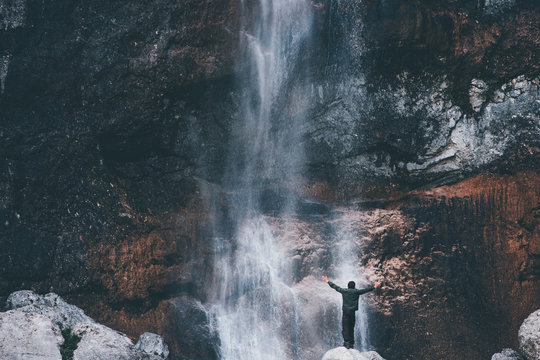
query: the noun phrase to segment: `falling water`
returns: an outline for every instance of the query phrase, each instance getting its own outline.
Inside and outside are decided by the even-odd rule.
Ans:
[[[239,90],[242,100],[240,116],[233,134],[223,186],[228,194],[227,208],[233,231],[231,236],[216,234],[215,287],[217,291],[214,310],[221,342],[221,358],[232,360],[278,360],[298,358],[295,347],[286,345],[293,343],[298,333],[296,299],[291,283],[290,255],[278,245],[263,214],[265,203],[271,202],[274,209],[285,218],[294,210],[294,197],[290,195],[298,183],[303,161],[303,154],[299,130],[304,120],[307,84],[305,78],[299,75],[302,71],[299,61],[302,47],[309,39],[312,19],[310,2],[306,0],[259,0],[258,3],[243,1],[244,18],[254,20],[254,24],[245,24],[245,30],[241,35],[241,48],[246,50],[238,64],[240,74]]]
[[[357,289],[367,287],[368,283],[360,262],[360,258],[362,254],[362,246],[360,230],[361,228],[361,220],[358,216],[358,211],[343,209],[334,213],[334,220],[332,221],[333,235],[335,241],[332,248],[334,249],[333,254],[336,264],[335,282],[342,287],[346,287],[349,281],[355,281]],[[362,295],[359,300],[359,308],[356,314],[355,335],[355,343],[357,348],[362,351],[369,351],[369,334],[367,312],[365,299]]]

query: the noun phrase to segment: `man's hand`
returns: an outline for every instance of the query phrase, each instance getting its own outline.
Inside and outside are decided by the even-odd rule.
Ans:
[[[328,283],[328,277],[326,276],[322,276],[322,280],[327,283]]]
[[[379,289],[380,288],[382,284],[380,282],[376,282],[378,283],[375,283],[374,287],[375,289]]]

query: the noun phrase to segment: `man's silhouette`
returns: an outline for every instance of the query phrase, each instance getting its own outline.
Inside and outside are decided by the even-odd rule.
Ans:
[[[373,286],[369,286],[363,289],[356,289],[354,281],[350,281],[348,284],[348,288],[342,288],[328,280],[327,276],[322,276],[323,281],[327,282],[329,286],[330,286],[342,294],[343,302],[342,309],[343,313],[342,318],[342,333],[344,341],[344,346],[349,349],[354,347],[354,337],[355,317],[355,313],[358,309],[358,304],[359,296],[372,290],[380,288],[381,283],[377,283]]]

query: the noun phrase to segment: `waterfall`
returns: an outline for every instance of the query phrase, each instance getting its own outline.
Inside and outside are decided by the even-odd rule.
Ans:
[[[307,81],[300,75],[302,71],[300,61],[302,46],[309,40],[312,18],[310,1],[304,0],[261,0],[253,2],[242,1],[243,18],[255,21],[245,25],[241,38],[242,57],[238,60],[239,90],[241,100],[240,115],[233,132],[223,187],[227,193],[227,210],[233,231],[228,236],[217,233],[215,237],[215,288],[217,292],[213,311],[218,327],[221,344],[221,358],[228,360],[278,360],[298,358],[296,346],[292,346],[299,331],[296,295],[291,287],[290,255],[277,243],[262,210],[268,203],[285,218],[295,209],[295,197],[291,195],[298,184],[303,162],[303,153],[299,130],[304,122]]]
[[[348,282],[354,280],[357,288],[363,288],[369,285],[360,265],[360,260],[362,253],[362,238],[360,233],[361,225],[361,219],[358,215],[358,211],[346,209],[334,211],[332,225],[334,241],[333,244],[333,258],[335,259],[336,277],[335,282],[342,287],[346,287]],[[359,300],[359,308],[356,314],[355,335],[355,347],[362,351],[369,351],[369,334],[367,312],[365,299],[362,295]]]
[[[214,197],[210,207],[220,207],[222,215],[214,227],[214,285],[210,300],[220,340],[220,358],[226,360],[250,360],[319,359],[325,351],[342,343],[340,323],[340,295],[321,281],[320,274],[337,275],[336,283],[354,279],[364,286],[358,266],[358,256],[353,259],[348,255],[358,252],[356,240],[359,223],[348,218],[346,211],[336,211],[320,221],[330,221],[331,226],[315,236],[327,241],[308,243],[306,251],[298,241],[300,221],[295,211],[305,160],[302,131],[307,125],[306,114],[322,96],[313,90],[315,86],[310,80],[308,58],[304,50],[310,46],[313,19],[311,2],[306,0],[258,0],[242,2],[242,19],[246,20],[240,38],[240,55],[237,61],[239,110],[232,129],[225,174],[220,186],[224,199]],[[357,323],[357,342],[362,350],[368,348],[367,320],[362,302]],[[308,273],[298,274],[297,263],[303,263]],[[317,253],[310,261],[303,258],[304,254]],[[335,259],[331,264],[326,259]]]

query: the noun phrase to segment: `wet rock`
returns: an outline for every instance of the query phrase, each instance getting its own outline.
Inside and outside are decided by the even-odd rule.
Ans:
[[[518,338],[519,342],[520,350],[523,354],[527,360],[536,360],[540,359],[540,310],[537,310],[528,316],[524,321],[519,330]]]
[[[145,332],[140,336],[138,341],[135,345],[136,348],[145,352],[151,354],[162,357],[163,358],[167,358],[169,353],[168,346],[164,343],[163,338],[156,334]]]
[[[339,347],[334,349],[330,350],[324,354],[322,360],[384,360],[377,352],[373,351],[365,352],[361,352],[357,350],[353,349],[348,349],[344,347]]]
[[[524,360],[522,356],[518,353],[511,349],[508,348],[504,349],[499,353],[494,354],[491,359],[492,360]]]
[[[208,310],[197,300],[190,296],[181,296],[170,300],[169,304],[171,307],[165,326],[165,331],[176,339],[169,343],[171,353],[180,354],[186,358],[209,359],[207,360],[219,359],[219,338],[215,322]],[[190,323],[190,327],[185,325]]]
[[[59,327],[55,324],[47,317],[43,315],[34,313],[26,313],[16,310],[12,310],[6,312],[0,313],[0,358],[4,359],[23,360],[61,360],[60,347],[64,341]]]

